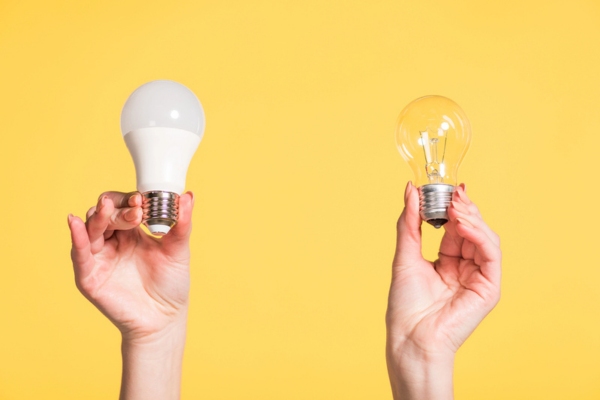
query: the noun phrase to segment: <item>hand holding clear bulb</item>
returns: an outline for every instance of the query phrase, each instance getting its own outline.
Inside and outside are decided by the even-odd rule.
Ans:
[[[445,232],[440,245],[438,260],[432,261],[424,259],[421,252],[421,229],[422,219],[419,210],[419,190],[409,183],[405,192],[405,207],[398,221],[397,229],[398,234],[396,251],[392,268],[392,282],[390,288],[386,318],[387,332],[386,352],[389,376],[395,400],[449,400],[453,398],[453,365],[456,351],[500,299],[501,255],[499,236],[487,226],[478,209],[465,192],[464,185],[458,186],[454,192],[447,213],[449,220],[444,226]]]
[[[407,106],[400,115],[396,138],[401,153],[411,166],[415,175],[415,186],[409,182],[404,195],[405,206],[397,225],[397,246],[392,268],[392,282],[390,288],[386,318],[387,332],[386,350],[388,371],[395,400],[453,400],[453,370],[456,351],[500,299],[501,255],[498,236],[487,225],[476,207],[466,194],[465,185],[456,186],[458,165],[467,149],[470,130],[466,116],[453,101],[439,96],[429,96],[416,100]],[[421,227],[423,219],[438,228],[443,225],[445,232],[441,242],[437,261],[424,260],[421,249]]]

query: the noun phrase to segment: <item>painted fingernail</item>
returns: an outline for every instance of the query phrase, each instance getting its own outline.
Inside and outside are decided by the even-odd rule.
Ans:
[[[461,183],[459,186],[466,192],[466,185],[465,183]]]
[[[460,224],[470,228],[474,228],[474,226],[470,223],[464,219],[462,218],[457,218],[457,222]]]

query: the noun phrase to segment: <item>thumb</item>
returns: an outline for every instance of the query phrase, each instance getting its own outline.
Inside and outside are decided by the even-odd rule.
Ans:
[[[397,224],[397,240],[396,251],[393,264],[394,267],[405,266],[414,264],[414,261],[422,259],[421,248],[421,225],[422,221],[419,212],[419,194],[417,190],[410,181],[407,185],[405,193],[405,206]]]
[[[168,234],[164,236],[163,241],[171,244],[179,243],[187,245],[191,234],[192,224],[192,213],[194,201],[194,197],[192,192],[188,192],[180,196],[179,201],[179,210],[178,221]]]

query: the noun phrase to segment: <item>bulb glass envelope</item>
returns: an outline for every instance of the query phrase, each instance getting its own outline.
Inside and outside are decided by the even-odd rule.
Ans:
[[[121,116],[121,129],[123,136],[132,131],[140,129],[153,127],[176,128],[196,134],[202,139],[205,126],[205,117],[203,109],[199,101],[193,92],[185,86],[177,82],[166,80],[157,80],[145,84],[136,89],[128,98],[123,108]]]
[[[457,174],[459,166],[469,147],[471,136],[471,128],[466,113],[453,101],[443,96],[426,96],[415,100],[405,107],[400,114],[397,125],[396,134],[396,144],[401,155],[407,161],[414,173],[415,179],[414,185],[418,187],[429,184],[444,184],[456,186],[458,182]]]
[[[132,93],[124,105],[121,116],[121,130],[135,165],[137,178],[137,189],[142,193],[150,191],[165,191],[181,194],[185,188],[186,175],[189,164],[203,136],[205,124],[205,118],[203,108],[194,93],[182,84],[167,80],[151,81],[141,86]]]

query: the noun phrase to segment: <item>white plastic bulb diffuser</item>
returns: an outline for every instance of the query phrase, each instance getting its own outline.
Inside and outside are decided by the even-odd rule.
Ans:
[[[121,128],[124,139],[135,164],[138,191],[143,194],[143,222],[154,235],[161,236],[168,233],[177,222],[179,211],[179,195],[184,191],[187,172],[190,162],[203,136],[205,125],[205,115],[201,104],[193,92],[183,85],[176,82],[165,80],[157,80],[142,85],[131,94],[124,105],[121,116]]]
[[[471,138],[471,128],[465,112],[453,101],[441,96],[426,96],[415,100],[405,107],[400,114],[397,125],[396,134],[396,142],[399,152],[408,163],[414,173],[414,184],[418,188],[420,196],[420,215],[423,220],[438,228],[448,221],[447,209],[452,199],[452,194],[458,182],[457,174],[461,163],[469,147]]]

